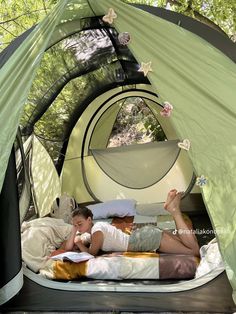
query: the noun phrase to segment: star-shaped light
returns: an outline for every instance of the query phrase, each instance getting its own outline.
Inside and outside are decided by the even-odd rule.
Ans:
[[[196,178],[196,185],[200,187],[201,188],[207,184],[208,179],[203,175],[201,175],[201,176]]]
[[[107,23],[112,24],[114,19],[117,18],[117,14],[115,12],[113,8],[109,8],[108,12],[107,14],[103,16],[102,20]]]
[[[145,77],[146,75],[147,77],[148,72],[151,71],[152,71],[151,64],[152,62],[150,61],[146,63],[142,62],[141,61],[141,65],[138,71],[139,72],[143,72]]]

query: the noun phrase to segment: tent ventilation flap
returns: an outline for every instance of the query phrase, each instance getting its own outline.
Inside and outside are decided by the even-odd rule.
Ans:
[[[138,144],[126,146],[115,147],[111,147],[104,149],[90,149],[91,153],[99,166],[111,179],[124,186],[135,189],[142,189],[151,186],[161,180],[169,171],[177,160],[180,150],[177,144],[180,140],[168,140],[168,141],[145,143],[146,144]]]

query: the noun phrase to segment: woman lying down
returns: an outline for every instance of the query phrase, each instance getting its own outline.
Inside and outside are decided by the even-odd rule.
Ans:
[[[173,217],[177,228],[176,235],[151,225],[145,226],[132,232],[130,236],[110,224],[106,222],[99,222],[93,223],[93,215],[90,209],[84,208],[77,208],[72,214],[72,221],[73,227],[70,236],[63,246],[66,251],[71,251],[76,246],[80,251],[89,253],[96,256],[100,250],[107,252],[113,251],[126,252],[124,251],[142,252],[157,251],[165,253],[186,254],[199,256],[199,246],[194,233],[189,228],[183,218],[180,208],[180,202],[182,194],[173,188],[168,194],[164,207]],[[91,242],[88,248],[76,235],[77,231],[81,233],[91,233]]]

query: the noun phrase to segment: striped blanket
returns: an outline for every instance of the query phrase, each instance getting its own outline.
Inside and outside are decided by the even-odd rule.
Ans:
[[[146,252],[124,252],[122,253],[115,253],[99,256],[80,263],[75,263],[67,261],[55,261],[49,260],[47,264],[40,270],[40,274],[48,279],[67,280],[77,280],[80,278],[84,277],[96,279],[122,280],[129,279],[189,279],[194,277],[197,267],[199,263],[199,259],[193,256],[187,255],[165,254],[161,254]]]

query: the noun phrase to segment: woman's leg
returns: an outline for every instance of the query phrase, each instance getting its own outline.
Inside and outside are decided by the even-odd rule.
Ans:
[[[186,223],[182,215],[180,208],[180,202],[182,194],[183,193],[179,193],[175,190],[171,190],[167,196],[167,200],[164,206],[166,210],[170,212],[173,217],[174,218],[177,230],[176,232],[178,237],[166,231],[163,231],[162,237],[159,249],[160,252],[171,253],[187,254],[191,254],[199,256],[199,246],[193,230],[190,229]]]

